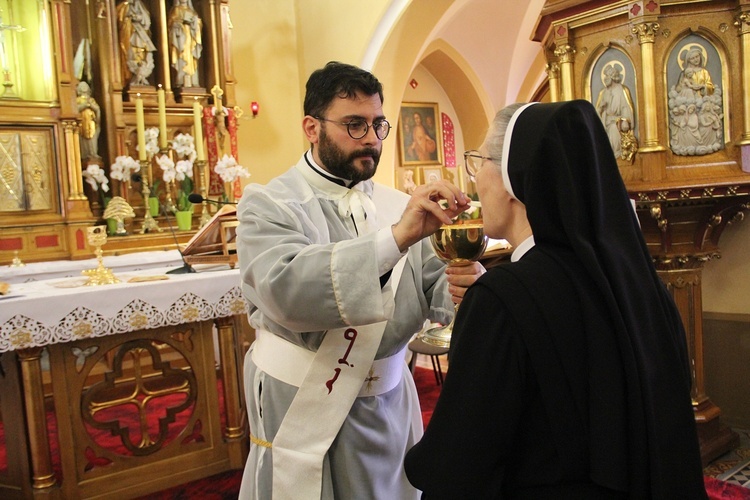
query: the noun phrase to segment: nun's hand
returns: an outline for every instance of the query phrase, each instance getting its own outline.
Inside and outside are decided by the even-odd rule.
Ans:
[[[452,297],[452,300],[456,305],[461,303],[468,287],[472,285],[480,276],[486,272],[481,263],[474,261],[467,265],[449,265],[446,269],[447,279],[449,286],[449,291]]]

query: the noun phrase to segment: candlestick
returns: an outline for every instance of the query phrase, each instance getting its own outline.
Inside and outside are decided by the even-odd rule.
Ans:
[[[167,135],[166,112],[166,102],[165,91],[160,83],[157,93],[158,106],[159,126],[159,147],[161,151],[166,151],[168,147]]]
[[[202,106],[196,97],[193,105],[194,123],[194,136],[197,161],[205,161],[202,130]]]
[[[142,195],[144,202],[144,214],[143,225],[140,232],[142,234],[154,231],[162,232],[162,230],[150,212],[150,205],[149,200],[151,192],[149,185],[151,181],[146,179],[146,174],[143,172],[148,172],[148,177],[150,177],[150,168],[151,162],[146,159],[140,161],[141,167],[141,172],[144,173],[142,179]]]
[[[139,92],[135,101],[136,117],[137,142],[138,146],[138,157],[141,162],[147,160],[145,136],[145,125],[143,105],[143,101]]]

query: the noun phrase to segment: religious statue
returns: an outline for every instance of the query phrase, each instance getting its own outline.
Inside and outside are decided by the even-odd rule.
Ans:
[[[704,67],[702,50],[698,47],[693,47],[686,51],[684,68],[681,73],[675,88],[680,95],[696,98],[713,94],[715,89],[711,79],[710,74]]]
[[[670,145],[673,152],[678,155],[706,155],[722,149],[724,145],[723,136],[723,108],[721,88],[715,85],[706,66],[707,54],[706,48],[698,43],[688,43],[679,49],[677,59],[681,70],[674,84],[669,91],[669,102]]]
[[[176,0],[169,14],[168,25],[171,54],[170,58],[172,66],[176,71],[175,87],[199,87],[199,62],[202,52],[202,21],[193,7],[192,0]]]
[[[133,85],[149,85],[148,78],[153,71],[154,67],[153,53],[156,49],[150,34],[151,19],[150,14],[142,0],[126,0],[117,5],[116,9],[117,15],[120,52],[123,82]]]
[[[605,66],[602,71],[602,82],[605,86],[599,93],[595,106],[605,128],[614,153],[617,158],[623,158],[622,138],[619,121],[623,119],[630,124],[634,124],[634,106],[629,88],[622,84],[622,73],[619,66],[611,63]]]
[[[228,153],[228,152],[225,148],[226,137],[228,136],[228,131],[226,123],[228,112],[227,108],[226,108],[220,104],[213,108],[215,115],[216,141],[217,143],[219,156],[221,156]]]
[[[81,158],[83,162],[90,159],[97,158],[101,158],[98,154],[98,140],[101,129],[101,112],[100,107],[92,95],[91,89],[87,82],[82,81],[77,84],[77,94],[76,101],[77,109],[80,114],[81,124],[80,142],[81,152]]]

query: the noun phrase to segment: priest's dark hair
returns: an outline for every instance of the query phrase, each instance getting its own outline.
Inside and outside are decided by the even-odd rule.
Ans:
[[[315,71],[310,75],[306,85],[306,93],[304,103],[304,114],[315,117],[322,117],[334,98],[353,98],[358,92],[370,96],[378,94],[382,103],[384,98],[382,85],[372,73],[361,68],[348,64],[335,61],[331,61],[322,68]]]

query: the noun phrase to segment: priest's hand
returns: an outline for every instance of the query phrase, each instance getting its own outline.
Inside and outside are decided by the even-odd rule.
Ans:
[[[418,186],[414,191],[398,223],[392,226],[393,235],[400,251],[404,251],[413,244],[434,233],[443,225],[452,224],[452,219],[469,208],[470,198],[454,185],[444,180]]]
[[[487,271],[478,261],[473,261],[467,265],[459,265],[451,264],[446,269],[449,293],[451,293],[452,301],[456,304],[460,304],[462,301],[467,289],[482,275]]]

